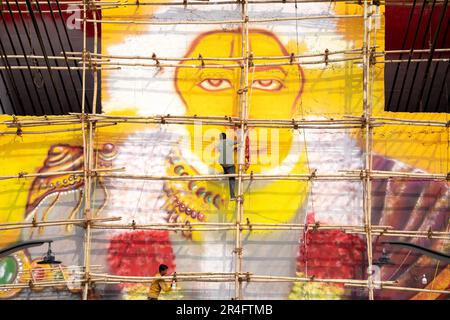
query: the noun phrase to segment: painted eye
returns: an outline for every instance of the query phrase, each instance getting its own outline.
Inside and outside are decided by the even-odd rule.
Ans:
[[[276,91],[280,90],[283,86],[283,85],[280,81],[273,79],[261,79],[259,80],[254,80],[252,84],[252,87],[256,89],[264,90],[269,91]]]
[[[216,91],[225,90],[231,88],[232,86],[230,81],[225,79],[206,79],[204,80],[198,84],[202,89],[210,91]]]

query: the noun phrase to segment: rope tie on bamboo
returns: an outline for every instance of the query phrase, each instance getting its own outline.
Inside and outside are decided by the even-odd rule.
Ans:
[[[315,222],[312,228],[313,233],[314,232],[318,231],[318,230],[320,227],[320,222],[318,221],[316,222]]]
[[[237,90],[238,95],[239,94],[242,94],[248,92],[248,87],[244,87],[246,88],[241,88]]]
[[[246,219],[246,223],[248,227],[249,231],[252,231],[252,226],[248,217]]]
[[[133,230],[136,230],[136,224],[135,220],[132,220],[131,226]]]
[[[294,53],[291,53],[290,56],[290,64],[293,64],[295,59],[295,57]]]
[[[23,131],[20,125],[21,124],[19,124],[16,131],[16,135],[20,137],[22,137],[23,133]]]
[[[432,239],[433,233],[432,229],[430,226],[427,232],[427,235],[428,239]]]
[[[369,64],[372,66],[376,64],[376,59],[375,50],[372,46],[370,49],[369,58]]]
[[[251,53],[248,58],[248,66],[249,68],[254,66],[253,59],[253,54]]]
[[[189,221],[190,220],[186,220],[185,224],[186,228],[187,226],[188,232],[192,232],[192,227]]]
[[[450,181],[450,172],[448,172],[446,178],[447,181]]]
[[[37,226],[36,216],[34,215],[31,222],[33,227],[37,227],[38,225]]]
[[[312,179],[316,178],[317,169],[314,169],[311,173],[308,179],[309,180],[314,180]]]
[[[234,250],[233,248],[233,253],[240,255],[242,254],[243,248],[235,248]]]
[[[388,231],[388,229],[386,226],[384,229],[380,231],[379,238],[381,236]]]
[[[326,48],[324,54],[324,61],[326,66],[328,66],[329,60],[329,49]]]
[[[156,62],[156,67],[160,67],[160,62],[157,58],[156,54],[154,53],[153,53],[151,58]]]
[[[363,180],[365,176],[365,171],[364,170],[360,170],[360,179]]]
[[[203,58],[201,54],[199,54],[198,58],[201,62],[201,67],[204,67],[205,65],[204,59]]]
[[[292,119],[292,122],[294,130],[298,130],[299,129],[299,125],[298,124],[295,120],[296,119]]]
[[[24,176],[28,174],[27,172],[19,172],[18,175],[18,179],[26,177]]]

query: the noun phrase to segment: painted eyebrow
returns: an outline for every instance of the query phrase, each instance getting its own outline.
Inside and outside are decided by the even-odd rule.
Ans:
[[[265,71],[276,70],[280,71],[285,75],[287,76],[287,70],[286,72],[283,68],[276,66],[268,66],[264,67],[259,67],[255,68],[255,72],[260,72]]]

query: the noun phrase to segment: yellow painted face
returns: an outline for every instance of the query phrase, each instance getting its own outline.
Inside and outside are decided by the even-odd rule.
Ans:
[[[182,61],[176,71],[175,82],[176,89],[185,104],[187,115],[218,116],[240,116],[240,95],[237,91],[246,85],[241,85],[241,67],[235,67],[241,61],[205,60],[204,64],[226,65],[222,68],[188,68],[187,65],[201,65],[202,61]],[[297,65],[286,65],[278,66],[273,64],[287,61],[279,59],[263,59],[253,61],[254,64],[272,64],[267,66],[249,67],[248,108],[247,114],[249,119],[289,119],[293,118],[298,107],[304,81],[303,70]],[[292,143],[292,130],[288,129],[266,128],[249,128],[248,134],[249,140],[250,165],[249,169],[256,173],[278,166],[288,154]],[[232,31],[212,31],[201,35],[194,40],[186,56],[187,58],[198,57],[236,58],[242,56],[242,37],[240,29]],[[209,166],[219,168],[214,147],[218,141],[220,132],[226,132],[229,139],[233,139],[239,133],[238,128],[222,126],[203,125],[201,129],[189,125],[188,129],[190,133],[190,145],[193,152]],[[288,56],[288,52],[274,34],[263,30],[249,30],[249,43],[250,53],[255,57],[265,57]],[[194,146],[201,141],[201,149]]]

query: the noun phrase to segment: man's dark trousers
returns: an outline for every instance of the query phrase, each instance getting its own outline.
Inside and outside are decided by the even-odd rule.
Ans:
[[[230,198],[235,198],[235,177],[230,177],[229,180],[229,186],[230,194]],[[224,174],[234,174],[235,172],[235,166],[233,165],[222,165],[224,172]]]

